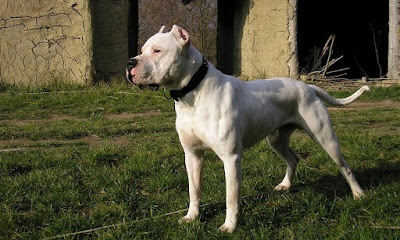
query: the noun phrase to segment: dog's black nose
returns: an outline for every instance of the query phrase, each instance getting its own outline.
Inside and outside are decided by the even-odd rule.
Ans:
[[[128,60],[127,63],[128,68],[133,68],[137,66],[138,62],[135,58],[132,58]]]

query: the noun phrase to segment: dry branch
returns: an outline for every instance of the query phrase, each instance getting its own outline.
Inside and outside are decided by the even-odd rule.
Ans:
[[[322,75],[323,78],[325,78],[326,72],[329,67],[330,59],[332,55],[333,50],[333,46],[335,39],[336,35],[332,35],[334,36],[331,35],[331,43],[330,44],[328,57],[326,62],[326,66],[324,71]]]
[[[350,69],[351,68],[343,68],[336,70],[328,71],[329,67],[330,68],[336,63],[343,58],[343,55],[337,58],[332,59],[334,42],[335,42],[335,35],[330,35],[325,44],[321,52],[317,57],[316,55],[317,61],[315,61],[311,71],[306,75],[309,77],[317,79],[324,79],[328,77],[326,76],[333,73],[337,73],[339,74],[333,76],[329,76],[329,78],[341,77],[347,75],[346,71]],[[321,66],[322,61],[326,58],[327,56],[326,62],[324,66]]]

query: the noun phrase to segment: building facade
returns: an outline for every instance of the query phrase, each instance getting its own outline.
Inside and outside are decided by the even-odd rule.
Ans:
[[[353,54],[354,61],[344,63],[352,66],[355,77],[366,75],[399,79],[399,0],[375,1],[380,3],[364,9],[354,19],[367,19],[364,23],[346,20],[340,20],[345,13],[340,13],[344,7],[344,0],[328,1],[334,6],[329,9],[319,6],[318,0],[218,0],[217,66],[225,73],[243,76],[250,78],[266,78],[282,76],[296,78],[304,71],[309,52],[315,46],[323,47],[327,36],[338,31],[336,53],[348,56]],[[0,80],[11,84],[36,85],[56,80],[85,84],[89,84],[116,76],[123,76],[127,57],[136,55],[138,34],[138,0],[49,0],[45,1],[35,0],[1,0],[0,5]],[[357,32],[358,27],[351,27],[342,34],[350,36],[340,38],[341,30],[352,24],[366,24],[366,30]],[[371,55],[364,55],[358,52],[347,52],[353,48],[346,45],[348,42],[358,45]],[[376,19],[368,18],[369,11],[382,11],[378,19],[384,19],[375,23]],[[360,0],[355,0],[355,5],[364,3]],[[349,16],[356,11],[349,8]],[[360,44],[367,41],[366,45]]]

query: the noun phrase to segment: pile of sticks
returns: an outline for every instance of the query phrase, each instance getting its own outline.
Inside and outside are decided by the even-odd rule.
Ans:
[[[306,75],[309,77],[315,79],[325,79],[328,74],[330,79],[331,78],[339,78],[348,74],[345,72],[351,68],[348,67],[336,70],[328,71],[329,68],[343,58],[343,55],[337,58],[332,58],[333,48],[333,47],[335,40],[336,35],[330,35],[322,50],[322,51],[314,65],[312,70]],[[327,59],[325,64],[322,68],[318,69],[322,64],[322,62],[325,58],[328,53]],[[335,75],[330,75],[333,74]]]

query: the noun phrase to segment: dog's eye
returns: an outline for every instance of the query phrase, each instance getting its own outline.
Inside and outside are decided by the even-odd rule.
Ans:
[[[161,52],[161,50],[159,49],[154,49],[153,52],[155,54],[157,54]]]

